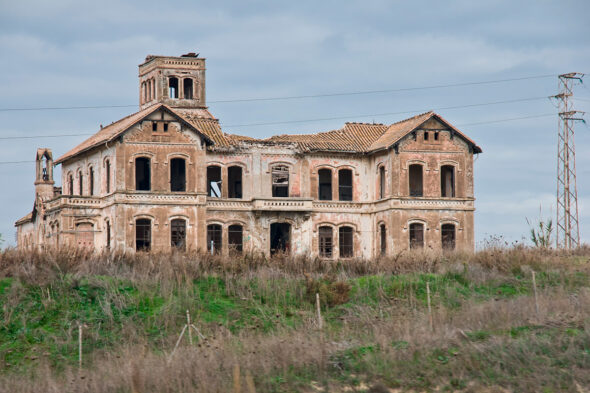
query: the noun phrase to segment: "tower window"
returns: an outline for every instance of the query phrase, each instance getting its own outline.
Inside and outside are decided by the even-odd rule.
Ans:
[[[342,169],[338,171],[339,185],[339,200],[344,201],[353,201],[353,191],[352,174],[352,170],[348,169]]]
[[[332,171],[329,169],[320,169],[318,172],[318,182],[319,180],[318,189],[318,194],[319,200],[332,200]]]
[[[178,80],[176,77],[172,77],[170,78],[169,79],[169,98],[177,99],[178,97],[178,89],[179,85]]]
[[[149,191],[151,188],[150,162],[150,159],[146,157],[138,157],[135,161],[135,174],[136,190],[141,191]]]
[[[184,98],[187,99],[193,99],[193,80],[190,78],[185,78],[183,81],[184,94]]]

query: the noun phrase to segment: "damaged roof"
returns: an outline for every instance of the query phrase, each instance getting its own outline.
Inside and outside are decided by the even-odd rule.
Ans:
[[[472,146],[474,153],[482,153],[481,148],[473,141],[453,126],[439,115],[431,111],[388,125],[380,124],[347,122],[341,129],[311,134],[290,134],[273,136],[269,138],[261,139],[241,135],[225,134],[222,130],[218,120],[214,118],[207,109],[187,110],[172,108],[162,104],[156,104],[126,117],[103,128],[98,132],[59,158],[55,163],[59,164],[77,155],[100,145],[111,142],[138,123],[147,116],[161,108],[174,115],[201,134],[210,144],[212,149],[225,149],[240,145],[256,143],[269,144],[295,144],[302,152],[328,151],[358,153],[368,153],[385,149],[392,147],[408,134],[420,128],[424,123],[433,118],[439,121]]]

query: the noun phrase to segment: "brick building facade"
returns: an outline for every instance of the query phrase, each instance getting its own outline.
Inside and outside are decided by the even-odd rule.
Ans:
[[[283,252],[328,258],[368,258],[392,254],[411,247],[451,248],[474,250],[474,206],[473,155],[481,152],[480,147],[436,113],[429,112],[392,124],[346,123],[341,129],[309,135],[283,135],[260,139],[224,133],[205,105],[205,59],[189,54],[179,57],[149,56],[139,67],[140,111],[107,126],[54,162],[50,149],[38,149],[36,159],[35,199],[33,211],[16,222],[18,248],[83,247],[99,250],[148,250],[165,251],[174,248],[224,253],[241,252]],[[54,187],[53,165],[62,165],[62,187]]]

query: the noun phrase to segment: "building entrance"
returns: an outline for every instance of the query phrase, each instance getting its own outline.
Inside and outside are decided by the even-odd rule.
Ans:
[[[271,256],[280,253],[290,253],[290,239],[291,225],[287,223],[272,223],[270,230],[270,248]]]

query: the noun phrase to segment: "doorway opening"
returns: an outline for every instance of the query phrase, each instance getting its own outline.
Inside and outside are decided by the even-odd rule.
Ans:
[[[291,225],[287,223],[272,223],[270,230],[270,248],[271,256],[280,253],[284,253],[288,254],[290,251],[290,241]]]

